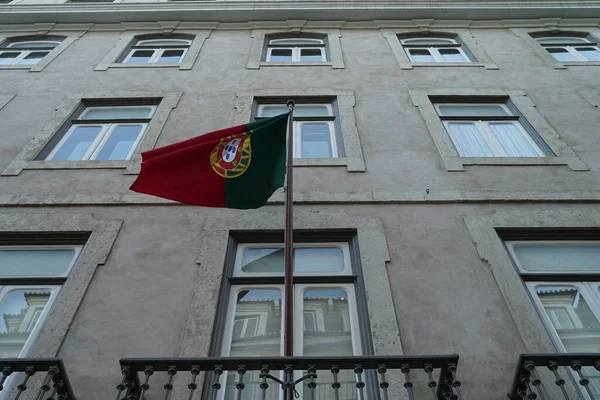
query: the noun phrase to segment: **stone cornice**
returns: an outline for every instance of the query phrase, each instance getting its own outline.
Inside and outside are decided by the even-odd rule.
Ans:
[[[411,191],[374,191],[352,192],[294,192],[294,199],[296,204],[430,204],[491,203],[600,203],[600,191],[521,191],[499,190],[482,191],[472,190],[433,190],[426,189]],[[56,206],[128,206],[133,205],[182,206],[182,204],[154,197],[138,194],[61,194],[49,195],[27,194],[0,194],[0,207],[33,207]],[[270,199],[267,205],[276,205],[283,204],[284,197],[283,192],[278,191]]]
[[[0,5],[0,23],[11,24],[50,22],[48,23],[106,23],[164,21],[210,21],[233,22],[298,20],[327,21],[339,20],[350,21],[433,19],[459,20],[467,18],[477,21],[511,19],[515,20],[545,18],[551,19],[562,18],[584,18],[597,14],[600,9],[600,0],[558,1],[532,0],[525,2],[518,1],[482,0],[477,1],[461,0],[432,1],[428,0],[416,0],[336,1],[324,2],[317,0],[266,1],[236,1],[209,1],[152,3],[44,4],[38,5],[28,4]]]

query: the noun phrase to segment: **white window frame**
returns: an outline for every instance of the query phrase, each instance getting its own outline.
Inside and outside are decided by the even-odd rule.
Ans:
[[[347,275],[353,275],[348,243],[342,242],[317,242],[315,243],[294,243],[294,248],[338,248],[342,250],[344,266],[344,269],[340,271],[308,272],[294,272],[294,276],[318,276]],[[240,243],[237,247],[233,272],[233,277],[279,276],[283,276],[285,272],[263,272],[251,273],[242,271],[242,258],[244,250],[250,248],[279,248],[283,249],[285,245],[278,243]]]
[[[434,60],[432,63],[456,63],[459,61],[448,61],[444,60],[442,55],[439,52],[440,49],[453,49],[458,50],[464,60],[459,63],[471,63],[473,62],[470,57],[466,54],[461,45],[455,39],[436,37],[410,37],[412,38],[401,39],[400,41],[411,63],[426,63],[423,61],[415,61],[410,53],[410,49],[424,49],[429,51]],[[411,41],[425,40],[426,39],[433,39],[441,41],[446,41],[450,44],[456,44],[456,47],[436,47],[436,45],[420,45],[417,47],[404,47],[404,45],[409,45]]]
[[[334,121],[324,120],[319,120],[319,116],[314,116],[314,120],[306,121],[299,121],[295,120],[293,121],[294,135],[294,141],[293,158],[302,158],[302,125],[307,124],[327,124],[329,128],[329,132],[331,147],[331,158],[338,158],[339,154],[337,142],[337,135]],[[295,109],[301,108],[303,107],[322,106],[326,107],[329,115],[329,117],[335,117],[332,103],[327,103],[311,104],[307,103],[305,104],[296,104]],[[282,104],[277,104],[263,103],[258,105],[257,117],[262,118],[263,111],[265,107],[280,106],[285,106]]]
[[[22,250],[26,251],[29,250],[33,251],[38,250],[63,250],[61,249],[70,250],[74,250],[75,253],[71,261],[69,266],[63,274],[49,276],[47,275],[28,275],[24,276],[20,275],[14,277],[21,277],[41,279],[59,277],[68,277],[71,270],[75,264],[80,254],[82,249],[82,245],[46,245],[26,246],[4,245],[0,246],[0,250]],[[13,277],[12,275],[9,277]]]
[[[141,130],[124,160],[129,160],[137,147],[147,129],[149,123],[123,122],[111,122],[112,119],[106,119],[106,123],[88,124],[77,123],[73,124],[44,160],[49,161],[53,161],[52,159],[78,127],[87,126],[101,126],[101,130],[84,155],[81,160],[71,160],[74,161],[81,161],[94,160],[102,149],[104,145],[116,128],[120,126],[142,126]],[[107,108],[134,108],[147,107],[151,109],[149,116],[143,119],[152,119],[157,109],[156,105],[143,105],[138,106],[117,106],[95,107],[87,107],[77,119],[84,119],[85,115],[91,110]]]
[[[537,271],[527,270],[522,267],[515,251],[513,247],[523,244],[548,245],[558,246],[577,245],[593,245],[600,246],[600,242],[592,240],[579,240],[575,241],[555,240],[541,240],[537,241],[522,240],[518,241],[506,241],[504,242],[515,265],[520,273],[532,275],[536,274],[553,275],[564,275],[565,273],[572,274],[582,274],[589,273],[592,271],[582,270],[547,271]]]
[[[475,119],[469,119],[465,118],[460,120],[443,120],[442,122],[460,157],[474,157],[464,155],[454,142],[449,124],[457,123],[472,124],[476,126],[482,138],[486,143],[492,152],[494,157],[514,157],[506,154],[500,143],[493,134],[489,126],[498,123],[515,125],[535,151],[538,157],[546,157],[546,155],[533,140],[528,132],[524,128],[519,121],[492,120],[486,121]],[[477,104],[465,103],[435,103],[434,105],[438,116],[443,117],[439,107],[442,106],[461,106],[467,104],[474,107],[481,106],[481,107],[490,106],[498,106],[502,107],[508,116],[515,116],[506,105],[501,103],[481,103]]]
[[[272,51],[280,49],[291,50],[292,54],[292,60],[289,62],[303,62],[312,63],[327,62],[326,52],[325,50],[326,44],[323,39],[311,38],[305,38],[301,37],[297,39],[292,38],[288,38],[268,39],[267,46],[279,44],[276,42],[284,42],[290,40],[302,40],[308,42],[314,42],[314,43],[322,46],[318,47],[303,47],[303,44],[291,44],[287,47],[267,47],[266,62],[271,62]],[[319,49],[321,54],[321,61],[301,61],[301,54],[302,50],[306,50],[309,49]]]
[[[20,52],[20,55],[14,58],[12,62],[8,64],[1,64],[5,66],[14,65],[35,65],[46,57],[60,45],[63,41],[53,40],[46,40],[40,39],[38,40],[34,40],[20,41],[10,42],[6,47],[0,48],[0,54],[8,52],[12,53],[15,52]],[[34,43],[39,42],[53,43],[57,45],[51,48],[34,50],[29,50],[25,48],[13,48],[12,46],[17,44],[30,43]],[[20,61],[25,58],[30,54],[36,52],[47,52],[46,56],[39,59],[37,63],[33,64],[19,64]]]
[[[150,58],[145,64],[160,64],[159,61],[165,51],[174,50],[183,50],[183,54],[179,57],[181,58],[175,63],[181,63],[184,59],[192,43],[192,39],[186,39],[174,38],[172,39],[166,38],[162,39],[155,39],[139,40],[134,46],[142,46],[145,48],[132,48],[129,52],[125,59],[121,62],[126,65],[136,51],[153,51],[153,54]],[[151,46],[151,42],[156,41],[169,41],[167,40],[180,41],[187,41],[187,48],[185,44],[180,48],[176,47],[170,48],[164,48],[159,45],[155,47]]]
[[[569,36],[544,36],[534,38],[538,43],[541,46],[558,62],[575,62],[579,61],[586,62],[599,62],[596,60],[589,60],[582,55],[577,49],[577,47],[585,47],[594,49],[600,53],[600,49],[597,45],[593,45],[589,39],[583,37]],[[564,49],[576,58],[576,60],[559,60],[547,49]],[[564,45],[545,44],[539,42],[544,39],[565,39]],[[583,42],[576,42],[572,39],[581,39]]]

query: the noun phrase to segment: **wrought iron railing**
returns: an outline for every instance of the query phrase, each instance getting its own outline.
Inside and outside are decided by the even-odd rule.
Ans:
[[[269,400],[290,399],[296,397],[313,400],[391,400],[406,396],[410,400],[414,400],[417,389],[431,400],[461,400],[460,382],[456,378],[458,355],[437,355],[433,356],[364,356],[342,357],[304,357],[188,358],[160,359],[129,358],[120,360],[122,380],[117,387],[117,400],[142,400],[152,391],[151,397],[168,399],[176,385],[186,391],[185,398],[192,400],[202,390],[201,399],[206,400],[220,399]],[[200,377],[204,371],[204,388],[200,387]],[[163,375],[161,380],[155,375]]]
[[[509,395],[512,400],[534,399],[547,400],[553,399],[570,400],[576,400],[588,398],[595,400],[600,400],[600,353],[569,353],[551,354],[524,354],[520,356],[511,391]],[[572,374],[574,387],[569,387],[569,375],[561,374],[561,367],[565,367]]]
[[[20,359],[0,359],[0,398],[8,400],[15,400],[21,398],[25,392],[34,394],[36,396],[26,396],[30,398],[48,400],[76,400],[66,372],[62,359],[58,358],[36,359],[18,358]]]

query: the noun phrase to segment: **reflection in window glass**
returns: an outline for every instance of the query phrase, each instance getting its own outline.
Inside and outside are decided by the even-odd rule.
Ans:
[[[439,52],[444,62],[462,62],[466,61],[465,57],[462,54],[458,49],[439,49]]]
[[[488,125],[492,134],[500,144],[508,157],[535,157],[539,155],[534,147],[523,132],[513,123],[490,123]]]
[[[329,125],[324,123],[303,123],[301,126],[301,150],[302,158],[330,158],[334,155],[332,153],[331,138],[329,130]]]
[[[513,250],[519,262],[520,267],[527,271],[554,272],[560,271],[595,272],[600,271],[600,244],[581,244],[577,243],[569,244],[551,244],[517,243],[513,245]]]
[[[294,268],[295,272],[332,272],[344,270],[344,262],[342,249],[337,247],[317,247],[313,248],[294,248]],[[242,257],[242,271],[249,273],[283,273],[284,269],[284,250],[281,248],[249,248],[244,249]]]
[[[102,129],[102,126],[77,126],[57,152],[53,155],[52,160],[82,160],[92,144]]]
[[[234,357],[248,357],[252,356],[275,357],[280,356],[281,342],[281,294],[279,290],[263,289],[241,291],[238,295],[235,308],[234,322],[229,356]],[[247,388],[242,391],[241,400],[254,400],[260,397],[260,371],[249,371],[244,377]],[[230,400],[238,399],[235,387],[237,377],[235,373],[227,373],[226,382],[225,399]],[[278,385],[269,385],[267,392],[267,399],[277,399],[280,390]],[[278,371],[270,371],[273,375],[278,376]]]
[[[577,48],[577,49],[581,55],[589,61],[600,61],[600,53],[596,48],[590,47],[592,48]]]
[[[410,49],[409,52],[411,56],[412,61],[415,62],[434,62],[435,60],[433,56],[431,54],[429,50],[425,49]]]
[[[578,61],[577,57],[569,52],[569,51],[563,48],[548,48],[546,49],[556,60],[561,61]]]
[[[300,61],[307,62],[321,62],[323,61],[322,56],[322,50],[320,49],[301,49],[301,54]]]
[[[59,276],[64,275],[71,264],[76,253],[74,249],[42,249],[38,250],[28,249],[0,249],[0,276]]]
[[[505,116],[509,115],[504,108],[499,105],[438,105],[439,115],[446,116]]]
[[[158,61],[160,63],[179,63],[183,57],[184,51],[185,50],[165,50],[161,55]]]
[[[25,65],[32,65],[36,64],[49,53],[47,52],[32,52],[17,62],[16,64]]]
[[[488,144],[483,138],[480,131],[474,123],[450,123],[448,124],[450,136],[460,156],[465,157],[493,157],[494,155]]]
[[[1,52],[0,55],[0,65],[9,65],[13,62],[15,58],[19,56],[21,54],[18,52]]]
[[[120,125],[115,128],[96,157],[97,160],[123,160],[127,159],[142,129],[142,125]]]
[[[152,115],[153,107],[100,107],[98,108],[92,108],[88,110],[82,118],[87,120],[92,119],[129,119],[148,118]]]
[[[40,321],[40,317],[50,298],[51,292],[48,290],[14,290],[9,292],[1,301],[0,306],[0,314],[3,316],[0,320],[0,357],[5,358],[18,357],[21,353],[31,333]]]
[[[129,59],[124,62],[127,63],[136,64],[143,63],[147,63],[154,54],[154,50],[135,50]]]
[[[271,52],[270,61],[273,62],[288,62],[292,61],[292,49],[272,49]]]

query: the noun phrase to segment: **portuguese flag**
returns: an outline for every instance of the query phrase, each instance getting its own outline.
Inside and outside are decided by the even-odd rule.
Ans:
[[[191,139],[142,153],[141,172],[130,189],[137,192],[148,194],[192,205],[241,209],[250,209],[263,207],[273,192],[284,185],[286,154],[286,133],[288,113],[277,116],[205,134]]]

